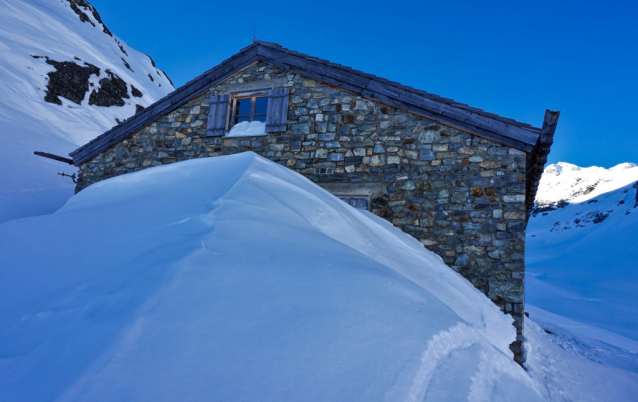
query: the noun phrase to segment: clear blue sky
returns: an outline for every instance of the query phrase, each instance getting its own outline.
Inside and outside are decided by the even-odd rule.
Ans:
[[[580,165],[610,167],[623,162],[638,162],[638,3],[632,2],[574,1],[490,2],[317,1],[312,2],[172,0],[141,1],[135,0],[90,0],[111,30],[133,47],[150,55],[178,86],[211,68],[252,42],[254,20],[257,26],[257,38],[278,43],[285,47],[345,65],[540,127],[545,109],[562,111],[550,158],[551,163],[564,161]]]

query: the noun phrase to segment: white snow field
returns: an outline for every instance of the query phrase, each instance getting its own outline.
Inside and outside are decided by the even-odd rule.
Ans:
[[[149,169],[100,182],[75,195],[55,214],[8,221],[0,226],[0,252],[3,262],[0,272],[0,401],[236,400],[426,401],[542,401],[541,388],[513,360],[507,345],[515,338],[511,320],[469,283],[418,242],[378,217],[356,210],[298,174],[249,152],[230,156],[192,160]]]
[[[90,21],[82,22],[67,0],[0,0],[0,135],[2,142],[0,149],[0,222],[15,218],[52,212],[61,207],[74,191],[73,182],[56,177],[59,171],[72,174],[76,169],[65,164],[33,155],[33,151],[42,151],[68,157],[68,153],[115,125],[117,117],[121,122],[135,113],[135,103],[146,107],[173,90],[173,86],[163,72],[155,67],[148,56],[131,48],[116,36],[111,36],[104,32],[104,26],[94,18],[91,8],[77,7]],[[48,79],[47,74],[55,69],[44,57],[60,62],[73,62],[81,66],[86,62],[100,68],[100,76],[92,74],[89,80],[91,85],[80,105],[60,96],[62,105],[44,102]],[[100,88],[100,79],[107,77],[107,69],[125,81],[129,95],[123,106],[102,107],[88,104],[91,91]],[[142,97],[131,96],[132,86],[141,91]]]
[[[530,220],[527,229],[526,260],[526,304],[586,325],[569,325],[573,332],[591,325],[638,342],[638,168],[635,164],[625,163],[609,169],[595,167],[583,168],[565,163],[547,166],[541,181],[536,202],[541,207]],[[624,343],[619,337],[609,338],[607,332],[600,332],[596,336],[613,344]],[[546,315],[545,320],[561,324],[551,315]],[[582,334],[591,336],[591,329]]]
[[[539,386],[544,397],[550,401],[589,402],[625,402],[638,401],[638,355],[636,351],[637,343],[625,339],[622,348],[598,339],[579,335],[570,331],[575,329],[579,333],[583,330],[582,326],[576,327],[577,323],[560,317],[552,317],[559,321],[561,325],[555,325],[538,317],[547,318],[547,313],[528,305],[532,319],[525,319],[525,345],[527,352],[526,368],[529,375]],[[599,329],[589,327],[590,335],[600,336]],[[612,334],[608,339],[616,340]]]
[[[552,335],[527,320],[528,371],[514,363],[507,345],[515,338],[511,320],[469,283],[418,242],[384,220],[364,211],[356,210],[298,174],[252,153],[167,164],[103,181],[85,189],[54,214],[7,221],[0,227],[0,401],[190,401],[213,400],[236,401],[631,401],[638,397],[638,358],[630,351],[576,335],[539,321]]]
[[[526,262],[526,308],[532,320],[526,320],[526,343],[529,374],[539,383],[544,383],[544,391],[551,399],[575,401],[638,401],[638,273],[638,167],[630,162],[608,169],[596,167],[582,168],[565,162],[546,167],[536,199],[537,207],[527,227]]]

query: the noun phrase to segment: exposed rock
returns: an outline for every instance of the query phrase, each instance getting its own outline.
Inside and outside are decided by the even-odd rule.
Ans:
[[[157,66],[156,65],[153,59],[149,55],[144,53],[150,60],[153,67]]]
[[[89,104],[94,105],[107,107],[112,106],[124,106],[124,98],[129,98],[126,82],[124,81],[118,76],[107,69],[106,72],[109,78],[103,78],[99,80],[100,89],[92,92],[89,98]]]
[[[135,114],[136,114],[144,110],[145,108],[142,106],[138,104],[135,105],[136,109]]]
[[[159,69],[159,70],[165,77],[169,82],[171,85],[172,86],[174,87],[174,85],[172,81],[168,75],[163,70]]]
[[[82,22],[87,22],[94,26],[96,25],[91,21],[89,16],[83,11],[79,8],[82,7],[86,11],[90,12],[95,20],[102,25],[103,32],[112,37],[113,36],[111,32],[102,21],[100,16],[96,9],[86,0],[66,0],[70,5],[71,9],[77,14]]]
[[[134,72],[127,61],[123,58],[120,59],[123,61],[123,62],[126,68],[133,72]]]
[[[597,212],[596,213],[594,218],[593,223],[596,224],[603,222],[610,214],[610,213],[614,211],[607,211],[607,213]]]
[[[535,204],[531,214],[534,217],[541,213],[545,215],[549,212],[553,211],[557,209],[566,207],[570,202],[566,200],[560,200],[559,202],[553,203],[544,204],[540,203],[539,204]]]
[[[132,84],[131,87],[131,92],[132,96],[137,97],[142,97],[143,95],[143,93],[135,87]]]
[[[154,82],[154,80],[150,73],[149,72],[148,76],[151,81]]]
[[[93,65],[85,62],[83,66],[79,65],[72,61],[60,62],[45,57],[47,64],[54,66],[56,70],[48,73],[49,80],[47,84],[46,94],[44,100],[50,103],[62,105],[62,101],[58,98],[61,96],[79,105],[84,98],[89,88],[88,78],[93,74],[99,75],[100,69]],[[32,56],[36,59],[44,56]]]
[[[125,50],[122,45],[121,45],[119,41],[118,42],[118,46],[122,53],[123,53],[127,56],[128,56],[127,52]]]

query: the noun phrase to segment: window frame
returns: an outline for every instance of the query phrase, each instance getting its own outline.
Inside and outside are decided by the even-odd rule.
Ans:
[[[338,198],[349,205],[356,209],[358,209],[370,211],[371,201],[371,197],[369,193],[342,193],[338,194],[333,194]],[[355,206],[350,203],[350,200],[365,200],[366,206],[363,208]]]
[[[236,125],[237,116],[238,108],[238,100],[245,99],[251,99],[250,112],[248,116],[242,115],[239,117],[248,117],[248,123],[254,121],[255,116],[256,98],[266,98],[268,101],[269,94],[269,90],[258,90],[256,91],[248,91],[233,93],[230,94],[232,100],[231,105],[231,109],[229,114],[230,122],[228,131],[232,130],[232,127]],[[258,114],[257,116],[264,116],[267,120],[268,112],[268,105],[266,108],[266,112]]]

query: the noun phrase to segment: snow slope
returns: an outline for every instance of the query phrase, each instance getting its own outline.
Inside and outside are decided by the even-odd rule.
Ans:
[[[638,251],[638,165],[627,163],[608,169],[596,167],[582,168],[565,163],[547,166],[541,181],[537,197],[537,206],[527,228],[526,261],[526,300],[528,304],[569,319],[603,329],[633,340],[638,341]]]
[[[564,318],[556,317],[562,325],[557,325],[538,319],[539,316],[547,317],[547,313],[543,313],[538,309],[532,308],[530,314],[532,318],[525,321],[527,359],[526,368],[528,374],[538,386],[543,397],[550,401],[573,402],[625,402],[638,401],[638,355],[627,350],[593,338],[583,337],[563,328],[567,323]]]
[[[149,169],[100,182],[74,196],[54,214],[9,221],[0,226],[0,366],[0,401],[33,400],[247,400],[526,401],[541,400],[541,387],[514,363],[507,345],[515,338],[510,316],[504,315],[480,292],[419,243],[381,218],[356,210],[294,172],[251,153],[199,159]]]
[[[73,194],[74,184],[56,177],[58,171],[72,173],[76,170],[68,165],[33,155],[33,151],[43,151],[66,157],[68,153],[116,124],[116,118],[122,121],[135,113],[136,104],[146,107],[173,90],[172,85],[163,72],[155,67],[148,56],[131,48],[115,36],[98,20],[99,16],[88,3],[80,0],[0,0],[0,135],[3,143],[0,149],[0,222],[20,217],[52,212],[61,206]],[[88,63],[100,69],[99,77],[94,74],[88,79],[92,85],[79,105],[60,96],[61,105],[44,102],[49,81],[48,73],[57,70],[45,57],[58,62],[71,62],[84,67]],[[129,95],[122,106],[104,106],[88,105],[91,91],[100,89],[100,80],[108,77],[107,69],[124,81]],[[141,97],[132,96],[133,86],[142,93]]]

